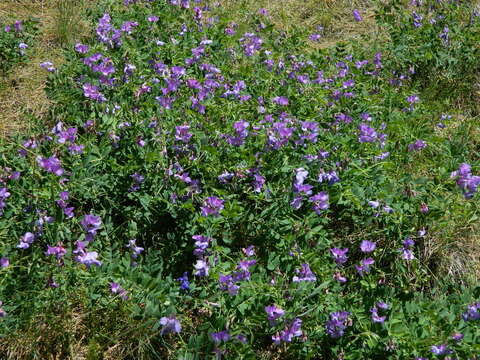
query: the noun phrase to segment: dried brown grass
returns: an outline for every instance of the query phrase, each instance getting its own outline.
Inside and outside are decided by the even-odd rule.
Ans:
[[[17,360],[41,358],[47,360],[67,359],[72,360],[82,360],[87,359],[87,348],[85,345],[86,322],[85,315],[81,310],[77,308],[68,313],[64,313],[58,316],[54,319],[49,319],[41,315],[36,318],[28,328],[11,336],[0,339],[0,355],[2,360]]]
[[[45,118],[51,104],[44,91],[46,79],[48,74],[45,70],[39,67],[40,62],[51,61],[57,67],[63,62],[62,49],[57,35],[58,17],[57,0],[2,0],[0,4],[0,18],[13,20],[35,17],[40,19],[40,33],[34,45],[27,53],[28,61],[25,65],[16,66],[11,70],[5,79],[0,79],[0,136],[5,137],[15,133],[28,130],[30,123],[25,115],[29,114],[41,120]],[[83,35],[88,27],[81,21],[76,28],[79,37]]]
[[[295,28],[301,28],[312,33],[317,32],[316,27],[321,25],[324,29],[322,39],[318,42],[309,42],[307,51],[328,47],[340,41],[364,38],[374,41],[382,36],[381,32],[374,19],[374,13],[375,5],[373,0],[279,0],[275,1],[269,0],[225,0],[220,2],[213,0],[211,4],[220,3],[219,10],[227,14],[233,14],[237,23],[248,23],[251,16],[261,8],[265,8],[269,13],[269,17],[276,28],[288,34]],[[364,19],[360,22],[356,22],[351,12],[355,9],[359,9]]]

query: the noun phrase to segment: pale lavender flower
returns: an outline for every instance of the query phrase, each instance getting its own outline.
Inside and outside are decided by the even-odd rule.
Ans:
[[[373,252],[376,248],[376,244],[377,243],[366,240],[363,240],[360,246],[361,251],[364,253],[368,253]]]
[[[102,264],[98,259],[97,261],[98,253],[94,251],[90,252],[83,251],[74,259],[77,261],[87,266],[88,269],[92,265],[101,266]]]
[[[208,276],[209,272],[209,268],[207,262],[204,260],[199,259],[194,266],[196,270],[194,274],[196,276]]]
[[[285,329],[278,334],[278,333],[272,337],[273,342],[277,345],[279,345],[283,342],[284,343],[290,343],[293,339],[295,337],[299,337],[303,335],[303,333],[301,329],[302,320],[298,318],[295,318],[289,325],[285,327]]]
[[[222,330],[224,331],[210,333],[210,335],[213,341],[217,344],[218,344],[223,341],[224,342],[225,342],[229,341],[231,337],[228,331],[226,330]]]
[[[105,96],[98,90],[98,87],[89,83],[85,83],[83,86],[84,96],[93,100],[100,102],[105,102],[106,100]]]
[[[81,54],[85,54],[89,51],[89,47],[88,45],[80,44],[82,43],[77,43],[74,48],[75,50],[76,51]]]
[[[453,352],[453,350],[449,349],[446,344],[442,344],[440,345],[435,345],[431,346],[431,352],[435,355],[445,355],[452,354]]]
[[[337,265],[340,265],[345,263],[348,259],[347,254],[349,250],[348,248],[341,249],[339,248],[331,248],[330,251]]]
[[[287,97],[283,96],[277,96],[272,99],[273,102],[279,105],[283,106],[287,106],[289,105],[289,101]]]
[[[326,333],[332,338],[339,338],[344,335],[346,328],[350,325],[348,317],[350,314],[350,312],[344,311],[340,311],[338,312],[334,312],[329,315],[329,319],[325,325]]]
[[[419,151],[423,149],[427,146],[427,143],[425,141],[418,139],[420,140],[417,140],[413,143],[408,145],[408,151]]]
[[[160,333],[162,336],[167,334],[170,333],[180,333],[182,328],[181,329],[181,324],[179,320],[178,319],[177,320],[175,315],[171,315],[168,317],[162,317],[160,320],[160,325],[162,325],[162,328]]]
[[[373,258],[366,258],[368,259],[363,259],[360,263],[360,265],[355,265],[355,267],[359,275],[362,276],[366,273],[369,273],[370,271],[370,266],[375,262]]]
[[[316,281],[316,277],[314,273],[311,270],[308,264],[306,263],[305,263],[301,265],[301,269],[295,269],[295,272],[298,274],[294,276],[293,277],[292,281],[295,282],[312,281]]]
[[[269,305],[271,306],[266,306],[264,309],[267,314],[267,318],[271,326],[273,326],[276,324],[276,320],[281,317],[285,314],[285,311],[275,305]]]
[[[201,212],[202,216],[210,216],[208,215],[218,216],[220,211],[223,210],[224,206],[224,200],[217,198],[219,197],[212,196],[207,198],[204,202],[204,206],[201,207]]]
[[[53,63],[48,61],[46,62],[44,62],[40,63],[40,67],[47,70],[49,72],[53,72],[57,69],[53,66]]]
[[[47,250],[45,254],[48,255],[54,255],[57,259],[61,259],[67,252],[67,250],[61,245],[53,246],[47,245]]]
[[[96,216],[92,214],[88,214],[84,216],[84,217],[80,222],[83,228],[87,233],[86,238],[87,242],[88,241],[94,240],[93,239],[96,234],[102,223],[100,216]]]
[[[471,305],[468,306],[466,312],[462,314],[462,318],[466,321],[473,321],[480,320],[480,301],[479,303],[475,303]]]

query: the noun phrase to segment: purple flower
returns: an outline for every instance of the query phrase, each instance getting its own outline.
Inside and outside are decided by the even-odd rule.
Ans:
[[[0,318],[2,318],[6,317],[7,313],[5,311],[1,306],[0,309]],[[3,303],[2,300],[1,302],[0,300],[0,307]]]
[[[329,196],[327,192],[323,191],[319,193],[309,198],[309,199],[313,204],[313,209],[317,215],[320,215],[321,211],[329,208]]]
[[[442,39],[444,43],[448,43],[448,38],[449,30],[448,26],[445,26],[443,30],[440,34],[439,36],[441,40]]]
[[[118,294],[124,301],[128,300],[128,295],[126,290],[121,287],[119,283],[113,282],[111,283],[110,284],[111,288],[111,292],[114,294]]]
[[[190,130],[190,126],[188,125],[182,125],[174,127],[176,131],[175,135],[175,139],[182,142],[187,143],[189,142],[192,135],[189,131]]]
[[[480,184],[480,176],[475,176],[471,174],[471,167],[468,163],[464,163],[460,165],[458,170],[451,173],[451,178],[457,178],[456,182],[458,186],[463,192],[466,199],[471,199],[477,191],[477,189]]]
[[[300,185],[303,184],[306,179],[308,175],[308,171],[303,168],[299,168],[295,169],[295,177],[294,184]]]
[[[433,345],[431,348],[431,352],[435,355],[445,355],[452,354],[453,352],[452,350],[448,348],[446,344],[441,344],[443,345]]]
[[[427,143],[424,141],[419,139],[414,143],[408,145],[408,151],[419,151],[423,149],[427,146]]]
[[[366,273],[369,273],[370,271],[370,265],[374,264],[374,262],[375,262],[373,258],[366,258],[368,259],[363,259],[360,263],[360,265],[355,265],[355,267],[359,275],[362,276]]]
[[[231,337],[228,331],[226,330],[222,330],[224,331],[210,333],[211,339],[217,344],[218,344],[223,341],[224,342],[225,342],[229,341]]]
[[[296,269],[295,272],[299,275],[295,275],[292,280],[293,282],[312,281],[316,281],[316,277],[314,273],[311,270],[308,264],[306,263],[305,263],[301,265],[301,269]]]
[[[277,319],[281,317],[285,314],[285,311],[275,305],[270,305],[272,306],[267,306],[264,308],[266,313],[267,313],[267,318],[271,326],[274,326],[276,322]]]
[[[209,244],[212,239],[208,237],[201,235],[193,235],[191,239],[195,240],[195,249],[193,252],[194,255],[200,258],[205,254],[205,250],[208,248]]]
[[[403,242],[403,244],[404,248],[408,248],[412,247],[415,243],[415,241],[409,237],[407,237]]]
[[[374,142],[377,140],[378,136],[375,129],[369,126],[365,123],[361,123],[359,126],[360,134],[358,138],[358,141],[362,143],[366,143],[364,142],[370,143]]]
[[[382,316],[379,315],[379,311],[381,310],[383,311],[388,310],[389,307],[388,304],[387,304],[383,302],[378,302],[370,311],[372,314],[372,321],[376,323],[384,323],[386,319],[386,315]]]
[[[87,233],[86,238],[87,241],[91,241],[96,234],[97,231],[100,227],[102,223],[100,216],[96,216],[91,214],[88,214],[84,216],[84,217],[80,222],[83,228]]]
[[[326,333],[332,338],[338,338],[344,335],[346,327],[350,325],[348,317],[350,313],[346,311],[341,311],[337,312],[334,312],[329,315],[329,320],[325,323]]]
[[[302,320],[298,318],[296,318],[289,324],[291,325],[286,326],[285,329],[278,334],[278,333],[272,337],[273,342],[277,345],[279,345],[283,342],[286,343],[290,343],[293,339],[295,337],[299,337],[303,335],[303,333],[301,329]]]
[[[162,336],[172,332],[175,333],[180,333],[181,331],[181,327],[180,320],[176,319],[175,315],[171,315],[168,317],[162,317],[160,320],[160,325],[162,325],[162,328],[160,333]]]
[[[128,248],[132,251],[131,257],[132,259],[136,259],[144,250],[144,248],[136,245],[136,239],[133,239],[129,241],[129,243],[125,246]]]
[[[246,337],[246,336],[240,334],[236,336],[236,339],[241,342],[241,343],[246,344],[248,341]]]
[[[40,63],[40,67],[47,70],[49,72],[54,72],[56,70],[52,62],[46,61],[48,62],[44,62]]]
[[[235,279],[231,276],[233,275],[220,275],[219,277],[219,281],[220,285],[219,286],[220,290],[224,291],[228,291],[230,295],[234,296],[237,294],[240,287],[239,286],[235,284]]]
[[[94,251],[92,252],[87,252],[83,250],[82,250],[79,255],[75,258],[75,260],[87,266],[88,269],[92,265],[101,266],[102,264],[98,259],[97,261],[98,253]]]
[[[466,321],[471,321],[480,320],[480,303],[475,303],[473,304],[468,306],[466,312],[462,314],[462,318]]]
[[[53,246],[47,245],[47,250],[45,254],[48,255],[55,255],[57,259],[59,259],[63,257],[66,253],[67,252],[65,248],[61,245]]]
[[[91,99],[99,102],[103,102],[107,100],[106,99],[104,95],[99,92],[98,87],[89,83],[85,83],[83,86],[84,94],[84,96]]]
[[[353,13],[353,16],[356,21],[359,22],[363,20],[363,18],[362,18],[360,13],[359,10],[355,9],[354,9],[352,13]]]
[[[254,54],[260,50],[263,43],[263,40],[258,36],[253,33],[245,33],[242,38],[238,39],[242,45],[244,52],[245,55],[249,57],[254,55]]]
[[[34,234],[30,232],[26,232],[20,239],[20,241],[18,245],[17,244],[17,248],[24,249],[25,249],[29,248],[32,243],[33,243],[35,239],[35,235]]]
[[[217,198],[219,197],[212,196],[207,198],[204,202],[204,206],[201,207],[201,212],[202,216],[210,216],[208,215],[218,216],[220,211],[223,210],[224,206],[224,200]]]
[[[29,46],[25,43],[21,42],[18,46],[20,50],[20,54],[23,55],[25,55],[25,49],[29,48],[27,47]]]
[[[318,178],[318,182],[321,183],[326,182],[329,184],[327,185],[332,185],[338,182],[340,182],[340,179],[336,172],[336,171],[333,170],[326,172],[322,169],[321,168]]]
[[[344,276],[339,272],[335,272],[334,276],[333,277],[335,280],[341,283],[342,283],[342,284],[347,282],[347,278]]]
[[[196,276],[208,276],[209,272],[209,268],[207,262],[204,260],[199,259],[194,266],[196,270],[194,274]]]
[[[428,213],[429,209],[427,204],[423,203],[420,206],[420,212],[424,214],[427,213]]]
[[[3,210],[6,206],[6,199],[11,195],[7,188],[5,187],[1,188],[0,189],[0,216],[3,215]]]
[[[10,264],[9,259],[5,257],[1,257],[3,258],[0,258],[0,266],[1,268],[5,268],[9,266]]]
[[[414,255],[412,250],[403,248],[405,249],[402,249],[402,258],[405,260],[410,261],[414,259],[415,259]]]
[[[46,171],[54,174],[58,176],[59,176],[63,175],[64,171],[65,170],[61,167],[61,163],[60,161],[57,157],[53,156],[49,158],[45,158],[38,156],[37,158],[37,162],[41,168],[42,168]]]
[[[407,102],[411,104],[412,105],[419,102],[420,101],[420,97],[419,99],[418,95],[412,95],[407,97]]]
[[[287,106],[289,105],[289,101],[287,97],[283,96],[277,96],[272,99],[273,102],[279,105],[283,106]]]
[[[191,290],[190,289],[190,283],[188,277],[188,272],[184,272],[182,276],[182,277],[176,279],[176,281],[179,281],[180,283],[180,288],[185,291]]]
[[[247,248],[243,248],[242,251],[247,257],[250,257],[255,255],[255,253],[254,246],[252,245],[248,246]]]
[[[84,45],[80,43],[76,43],[74,48],[76,49],[74,50],[81,54],[85,54],[89,51],[89,47],[88,45]]]
[[[158,21],[159,19],[159,17],[152,15],[150,16],[146,19],[150,22],[154,23]]]
[[[417,28],[422,26],[422,24],[423,16],[419,14],[414,11],[412,13],[414,27],[416,27]]]
[[[21,20],[16,20],[14,24],[15,31],[17,32],[21,32],[23,29],[23,24]]]
[[[464,334],[460,333],[456,332],[458,333],[454,333],[451,337],[454,341],[459,342],[464,338]]]
[[[330,251],[337,265],[339,265],[344,264],[347,260],[348,259],[347,254],[349,250],[348,248],[341,249],[339,248],[331,248]]]
[[[376,243],[367,240],[363,240],[360,246],[361,251],[364,253],[369,253],[374,251],[376,247]]]

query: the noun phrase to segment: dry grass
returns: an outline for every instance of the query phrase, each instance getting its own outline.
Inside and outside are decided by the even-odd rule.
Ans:
[[[317,26],[323,26],[323,38],[318,42],[310,42],[307,51],[331,46],[340,41],[352,39],[359,39],[363,36],[373,42],[382,36],[374,18],[374,0],[279,0],[275,1],[269,0],[225,0],[220,2],[220,11],[227,14],[233,15],[237,23],[247,23],[253,14],[257,13],[260,8],[264,8],[269,12],[269,16],[276,28],[288,34],[295,28],[301,28],[312,33],[318,33]],[[364,19],[360,22],[356,22],[351,12],[355,9],[359,9]],[[212,4],[218,1],[212,0]]]
[[[27,329],[12,336],[7,337],[0,340],[0,353],[1,359],[8,360],[15,360],[41,358],[47,360],[67,359],[72,360],[83,360],[87,358],[87,349],[85,345],[86,321],[85,316],[80,309],[75,309],[69,313],[64,313],[54,319],[48,319],[43,316],[38,316]],[[48,353],[48,357],[44,356]]]
[[[56,67],[63,62],[62,50],[57,33],[59,17],[57,0],[1,0],[0,5],[0,18],[13,20],[35,17],[40,19],[40,32],[35,44],[28,52],[29,60],[26,65],[14,67],[0,85],[0,136],[4,137],[29,128],[30,123],[24,114],[30,114],[41,120],[45,118],[51,104],[44,91],[47,72],[38,66],[43,61],[52,61]],[[75,33],[81,36],[87,30],[86,23],[80,22],[75,25]]]

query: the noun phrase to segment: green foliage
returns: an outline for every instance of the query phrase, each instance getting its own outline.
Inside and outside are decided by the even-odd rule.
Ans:
[[[238,30],[232,23],[235,14],[219,19],[208,16],[208,8],[201,11],[163,1],[104,2],[90,14],[101,23],[85,49],[80,44],[66,53],[67,62],[49,76],[47,92],[55,104],[51,109],[51,131],[42,125],[33,133],[3,142],[0,160],[3,214],[0,218],[0,252],[11,264],[1,269],[0,295],[6,315],[0,323],[4,358],[20,338],[32,339],[29,358],[72,357],[79,348],[87,358],[184,359],[213,359],[220,353],[231,359],[400,359],[432,356],[432,346],[446,344],[459,359],[477,355],[480,332],[477,321],[466,321],[462,315],[479,297],[478,287],[459,285],[452,277],[439,281],[435,259],[443,249],[428,249],[441,228],[474,223],[478,217],[478,196],[450,176],[465,161],[472,165],[470,180],[479,172],[478,148],[470,135],[479,129],[476,124],[458,124],[461,118],[444,114],[444,107],[416,98],[423,85],[404,71],[410,66],[437,66],[440,80],[454,72],[442,59],[442,40],[422,47],[426,33],[415,39],[417,29],[401,18],[408,36],[401,41],[391,28],[393,42],[364,49],[350,41],[307,55],[299,53],[307,40],[302,30],[279,34],[266,14],[259,14]],[[348,311],[343,337],[334,337],[326,324],[340,311]],[[299,318],[302,332],[275,346],[275,339]],[[181,321],[182,331],[167,334],[159,320],[171,317]],[[268,321],[265,307],[275,305],[285,311],[278,319]],[[217,215],[208,213],[207,201],[213,197],[223,201]],[[382,301],[389,307],[378,311],[387,320],[375,321],[372,310]],[[228,330],[231,340],[213,342],[212,333]],[[444,20],[458,36],[469,28],[454,29],[455,13]],[[348,248],[348,259],[335,261],[335,248]],[[392,25],[397,19],[385,8],[379,19]],[[101,222],[89,228],[84,222],[88,215],[100,216]],[[368,253],[360,247],[363,239],[376,243],[376,249]],[[439,64],[423,58],[428,47]],[[190,282],[188,287],[178,280],[186,271]],[[465,335],[461,342],[450,338],[456,331]],[[202,262],[208,265],[208,275],[199,271]],[[315,199],[313,195],[328,195],[328,201]],[[463,13],[470,8],[447,5]],[[51,247],[66,250],[56,257]],[[86,253],[102,263],[87,262]],[[470,61],[456,53],[458,62]],[[307,265],[313,274],[301,274]],[[27,246],[28,233],[35,237]],[[368,269],[363,262],[374,260]]]
[[[391,40],[390,44],[387,48],[391,53],[395,68],[402,72],[412,71],[412,77],[420,86],[429,90],[431,100],[440,97],[454,100],[460,97],[468,101],[476,101],[471,89],[478,80],[477,75],[479,68],[477,59],[479,55],[480,24],[478,20],[478,11],[475,7],[475,2],[463,1],[440,1],[429,0],[418,1],[416,5],[409,7],[404,7],[400,1],[387,1],[377,13],[377,18],[388,32]]]
[[[16,25],[8,23],[4,24],[0,23],[0,76],[6,76],[7,72],[14,64],[26,61],[27,57],[28,49],[33,43],[34,37],[38,30],[37,23],[38,25],[38,19],[30,19],[25,21],[17,20]]]

